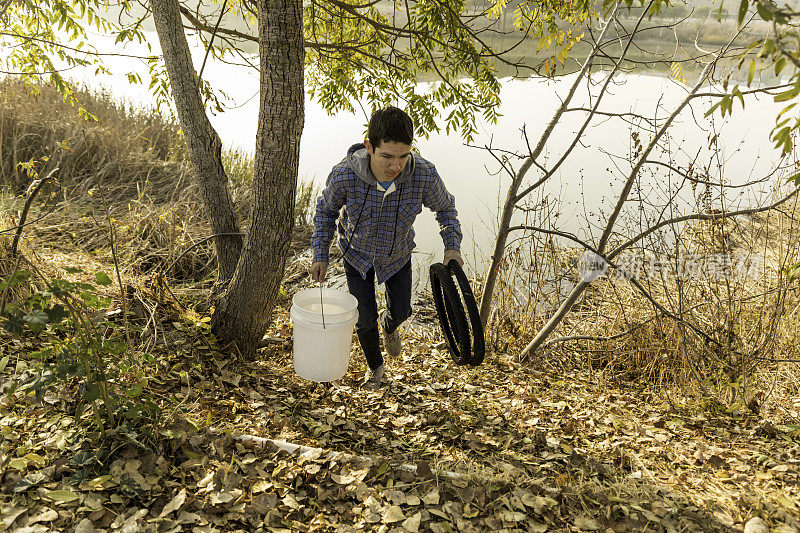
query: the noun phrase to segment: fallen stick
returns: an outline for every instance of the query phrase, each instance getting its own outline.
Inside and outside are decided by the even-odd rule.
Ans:
[[[234,437],[246,447],[251,448],[259,446],[271,445],[288,452],[297,455],[308,452],[318,452],[322,454],[328,453],[331,456],[338,456],[350,460],[356,460],[365,462],[371,465],[375,463],[375,458],[368,456],[362,456],[351,454],[344,452],[336,452],[289,442],[282,440],[272,439],[244,434]],[[448,471],[442,471],[438,473],[431,472],[430,477],[442,477],[452,480],[459,480],[463,481],[476,480],[483,482],[502,483],[508,482],[495,477],[474,476],[476,475],[468,476],[464,474]],[[405,464],[401,464],[395,469],[416,475],[424,475],[419,473],[417,465]]]

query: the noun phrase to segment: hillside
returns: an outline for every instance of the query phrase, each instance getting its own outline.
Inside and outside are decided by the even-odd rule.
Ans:
[[[415,321],[402,331],[406,350],[399,359],[387,361],[390,384],[375,392],[358,387],[366,366],[354,342],[347,376],[331,386],[306,382],[293,373],[290,295],[305,283],[308,187],[299,196],[297,243],[265,344],[256,361],[248,362],[219,347],[210,332],[207,296],[213,283],[214,265],[211,248],[193,247],[208,232],[174,124],[156,114],[122,109],[103,95],[86,105],[99,121],[83,122],[44,89],[36,101],[6,83],[0,114],[4,190],[0,205],[0,336],[0,529],[12,531],[510,531],[800,531],[800,404],[796,363],[766,363],[747,366],[747,373],[728,380],[705,346],[680,341],[680,328],[653,313],[646,303],[621,293],[623,286],[602,285],[580,306],[570,326],[604,338],[594,343],[556,343],[524,363],[515,356],[532,336],[518,312],[491,327],[486,361],[478,368],[455,366],[424,305],[417,307]],[[36,197],[16,258],[9,248],[32,175],[20,172],[17,164],[28,160],[40,177],[58,166],[58,179]],[[228,154],[237,201],[247,205],[247,161]],[[795,327],[788,319],[779,330],[773,355],[795,356]],[[612,314],[614,298],[623,298],[628,315]],[[702,371],[706,381],[692,382],[692,371]],[[749,310],[736,318],[751,326]],[[614,337],[634,324],[635,334]]]

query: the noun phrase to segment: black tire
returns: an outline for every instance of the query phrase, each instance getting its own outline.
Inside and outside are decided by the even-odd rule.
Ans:
[[[478,366],[483,362],[485,355],[485,338],[484,331],[478,307],[472,290],[466,275],[457,261],[451,260],[447,266],[449,270],[455,277],[458,283],[464,303],[469,315],[472,338],[472,350],[467,362],[473,366]]]
[[[441,263],[436,263],[430,266],[430,276],[434,301],[440,325],[445,336],[450,353],[455,363],[459,365],[469,364],[470,358],[470,335],[467,326],[466,315],[457,290],[447,267]]]

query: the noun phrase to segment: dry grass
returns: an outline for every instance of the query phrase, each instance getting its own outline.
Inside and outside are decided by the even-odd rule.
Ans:
[[[21,197],[35,178],[57,168],[57,183],[43,191],[37,198],[36,216],[52,210],[50,214],[25,232],[37,236],[38,243],[69,253],[76,248],[101,255],[109,254],[109,224],[113,223],[121,254],[122,266],[126,274],[141,275],[172,266],[167,276],[175,282],[211,282],[216,268],[213,243],[209,241],[191,248],[196,243],[211,234],[199,190],[194,180],[178,125],[172,120],[152,110],[135,109],[114,101],[110,95],[81,91],[78,98],[97,121],[86,121],[50,87],[41,87],[37,94],[31,94],[25,85],[7,80],[0,83],[0,170],[6,178],[0,186],[3,209],[18,209]],[[223,154],[240,223],[246,227],[252,203],[249,184],[253,173],[253,159],[244,152],[232,151]],[[307,244],[313,191],[311,184],[301,184],[297,196],[297,245]],[[110,222],[105,209],[106,204],[110,212]]]
[[[712,258],[728,254],[735,258],[751,257],[758,268],[748,274],[715,277],[712,270],[680,276],[672,269],[652,276],[643,271],[637,276],[649,295],[674,316],[660,310],[632,283],[620,276],[600,278],[592,283],[535,357],[536,365],[551,365],[555,368],[582,367],[617,384],[641,386],[664,392],[679,388],[693,392],[728,410],[782,411],[785,416],[799,408],[792,403],[800,389],[800,382],[794,363],[776,363],[775,359],[800,359],[795,336],[800,324],[800,287],[786,279],[786,268],[800,259],[800,230],[790,207],[786,212],[775,211],[723,221],[695,223],[686,227],[673,244],[652,244],[631,254],[640,257],[649,252],[672,258]],[[489,345],[498,352],[519,353],[551,315],[568,290],[578,279],[578,248],[558,249],[545,237],[535,235],[511,244],[496,295],[496,312],[487,331]],[[547,215],[541,220],[526,221],[531,225],[548,228]],[[560,297],[553,280],[564,280]]]

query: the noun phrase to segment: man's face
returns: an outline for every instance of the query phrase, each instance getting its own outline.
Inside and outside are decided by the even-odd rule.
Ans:
[[[368,140],[364,140],[364,144],[371,156],[370,161],[370,167],[373,174],[378,181],[390,181],[396,178],[405,166],[411,153],[411,146],[403,143],[391,141],[384,141],[376,149]]]

